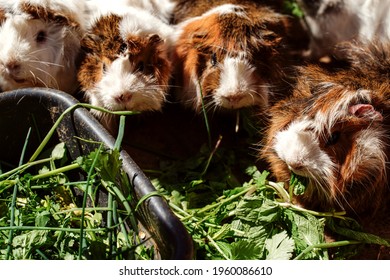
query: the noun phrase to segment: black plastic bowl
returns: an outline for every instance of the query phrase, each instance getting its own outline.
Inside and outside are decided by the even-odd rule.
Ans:
[[[29,139],[26,157],[30,157],[40,143],[41,140],[47,133],[64,110],[79,102],[75,98],[63,92],[50,89],[36,88],[29,88],[0,93],[0,159],[17,164],[19,157],[18,151],[22,151],[26,136],[29,127],[38,127],[38,131],[32,134]],[[149,233],[156,244],[162,259],[193,259],[193,245],[192,240],[182,223],[172,212],[164,199],[158,196],[150,196],[139,209],[139,220]],[[58,140],[65,142],[72,159],[76,159],[79,155],[86,154],[95,149],[99,145],[78,140],[75,136],[104,143],[109,148],[113,148],[115,140],[95,118],[85,108],[79,108],[66,116],[57,129]],[[128,175],[133,184],[136,198],[139,199],[156,190],[142,171],[131,158],[126,151],[120,151],[123,162],[123,169]]]

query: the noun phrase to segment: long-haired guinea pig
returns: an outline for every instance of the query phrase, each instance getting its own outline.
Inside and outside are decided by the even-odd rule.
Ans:
[[[0,52],[0,87],[1,91],[37,86],[59,89],[73,94],[78,88],[77,79],[77,61],[80,49],[80,41],[84,31],[84,17],[85,5],[84,1],[74,0],[65,1],[57,0],[2,0],[0,4]]]
[[[175,96],[184,104],[199,112],[204,105],[207,109],[239,109],[244,107],[261,106],[268,105],[269,97],[283,81],[284,73],[283,69],[288,63],[287,55],[288,47],[283,40],[288,28],[288,16],[277,13],[265,6],[249,1],[240,1],[246,4],[241,5],[229,3],[210,8],[201,15],[189,18],[177,24],[173,52],[173,60],[175,67]],[[194,5],[202,11],[209,1],[195,1]],[[219,3],[225,1],[210,1]]]
[[[79,69],[78,78],[86,98],[92,105],[105,108],[114,111],[155,111],[161,109],[168,93],[171,70],[171,62],[169,57],[170,45],[169,37],[172,31],[171,27],[143,9],[128,8],[121,14],[107,13],[97,17],[80,44],[85,53]],[[96,110],[91,111],[98,117],[108,116]]]
[[[320,57],[334,54],[335,50],[334,48],[338,43],[352,40],[366,42],[376,39],[390,40],[390,1],[374,0],[297,0],[305,13],[305,21],[311,36],[311,40],[309,48],[309,56],[314,59],[322,58]]]
[[[119,13],[121,9],[128,7],[140,8],[149,12],[163,21],[168,24],[171,20],[174,8],[175,8],[175,2],[171,0],[115,0],[114,2],[105,0],[87,0],[92,13],[99,11],[103,12],[109,10],[114,12],[113,7],[114,5]]]
[[[352,47],[347,51],[352,66],[348,68],[330,72],[318,66],[307,66],[302,69],[293,95],[271,107],[269,125],[265,132],[261,156],[269,162],[271,171],[278,181],[289,182],[292,173],[305,177],[309,182],[304,194],[296,197],[297,202],[314,209],[327,211],[343,209],[352,214],[373,213],[383,206],[383,199],[389,196],[388,189],[389,176],[388,169],[390,125],[390,86],[388,79],[390,72],[390,45],[372,45],[365,47]]]

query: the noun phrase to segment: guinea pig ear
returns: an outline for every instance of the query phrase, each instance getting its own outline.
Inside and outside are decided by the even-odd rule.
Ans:
[[[154,35],[150,35],[148,39],[149,39],[149,44],[153,46],[160,44],[163,40],[162,39],[158,34],[152,34]]]
[[[356,105],[351,105],[349,108],[349,113],[359,118],[361,118],[370,121],[383,121],[383,117],[382,114],[375,110],[373,106],[369,104],[354,104]]]

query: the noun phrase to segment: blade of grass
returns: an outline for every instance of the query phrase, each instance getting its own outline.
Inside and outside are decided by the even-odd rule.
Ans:
[[[212,145],[211,136],[211,132],[210,128],[207,114],[204,102],[204,97],[202,91],[201,84],[200,86],[200,81],[198,81],[198,86],[200,90],[199,92],[200,92],[202,111],[204,117],[205,123],[206,128],[208,136],[208,141],[209,149],[211,150]]]
[[[112,259],[113,254],[112,249],[113,231],[114,230],[110,228],[112,227],[113,215],[113,196],[111,192],[108,192],[108,199],[107,206],[110,210],[107,213],[107,227],[111,229],[108,233],[108,237],[109,259]]]
[[[85,187],[85,191],[83,195],[82,210],[80,228],[80,240],[79,244],[80,244],[78,256],[78,259],[81,260],[82,253],[84,249],[84,245],[86,242],[84,234],[84,227],[85,227],[84,223],[85,215],[85,211],[87,200],[91,178],[97,162],[99,156],[103,146],[103,144],[101,144],[97,150],[97,151],[91,166],[88,172],[87,179],[87,183]]]
[[[14,226],[15,220],[15,213],[16,201],[17,193],[19,185],[17,182],[14,186],[10,208],[10,227]],[[5,260],[9,260],[12,249],[12,243],[14,234],[14,230],[10,230],[8,238],[8,243]],[[23,161],[27,146],[31,131],[31,128],[28,129],[27,135],[25,139],[21,154],[19,161],[19,166],[21,166]]]

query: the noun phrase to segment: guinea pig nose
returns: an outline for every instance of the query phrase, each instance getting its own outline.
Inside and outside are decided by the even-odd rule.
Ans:
[[[225,98],[229,103],[234,104],[239,103],[244,97],[244,95],[240,94],[234,94],[232,95],[224,96],[224,100]]]
[[[12,61],[8,61],[5,65],[6,68],[9,73],[14,73],[19,71],[20,67],[21,67],[19,62],[15,60],[10,60]]]
[[[129,102],[131,100],[132,96],[132,94],[130,93],[123,93],[125,94],[121,94],[115,97],[116,102],[118,103],[122,103]]]
[[[289,169],[293,171],[300,171],[304,169],[304,165],[303,163],[298,161],[299,162],[293,162],[287,163]]]

